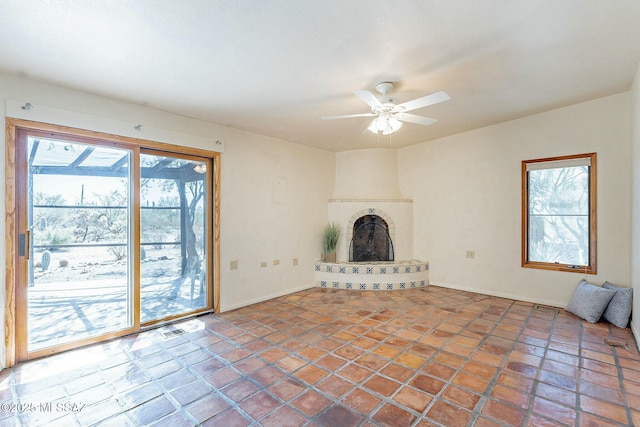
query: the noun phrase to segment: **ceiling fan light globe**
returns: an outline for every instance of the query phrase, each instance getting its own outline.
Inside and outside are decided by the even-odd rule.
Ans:
[[[380,118],[377,118],[373,119],[367,128],[369,131],[375,134],[379,133],[380,131],[378,128],[378,119]]]
[[[399,120],[394,117],[387,115],[380,115],[371,122],[367,129],[373,133],[377,134],[381,133],[384,135],[388,135],[396,131],[401,128],[402,124]]]
[[[395,132],[401,128],[403,123],[394,117],[389,117],[386,121],[386,127],[384,131],[383,130],[383,135],[388,135]]]
[[[398,130],[402,127],[403,123],[399,120],[394,117],[390,117],[388,120],[388,124],[390,125],[394,132]]]
[[[373,120],[370,124],[368,128],[371,132],[376,133],[383,132],[387,127],[386,118],[382,116],[379,116]]]

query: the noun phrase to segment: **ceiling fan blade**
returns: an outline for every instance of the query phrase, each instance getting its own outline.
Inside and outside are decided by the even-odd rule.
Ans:
[[[394,112],[404,112],[413,110],[446,101],[450,100],[451,98],[446,92],[442,91],[436,93],[419,98],[400,104],[396,105],[393,109]]]
[[[414,114],[404,113],[395,113],[394,117],[403,122],[408,122],[421,125],[430,125],[438,121],[432,118],[420,116]]]
[[[329,120],[340,119],[358,117],[370,117],[378,115],[372,112],[370,113],[350,114],[346,115],[326,116],[320,118],[323,120]]]
[[[375,95],[368,91],[364,90],[358,90],[352,92],[356,95],[366,103],[372,108],[378,107],[382,107],[382,103],[377,99]]]

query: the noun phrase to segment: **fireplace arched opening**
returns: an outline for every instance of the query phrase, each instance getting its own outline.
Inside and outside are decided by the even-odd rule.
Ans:
[[[394,256],[393,243],[389,233],[387,222],[378,215],[364,215],[355,221],[353,228],[353,236],[350,243],[349,250],[349,262],[394,261]]]

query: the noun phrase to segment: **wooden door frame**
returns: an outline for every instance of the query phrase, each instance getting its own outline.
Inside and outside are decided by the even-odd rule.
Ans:
[[[213,255],[208,258],[213,275],[207,275],[214,281],[210,288],[213,293],[212,310],[218,314],[220,309],[220,211],[221,153],[194,148],[139,139],[63,126],[7,117],[5,129],[5,238],[6,242],[5,269],[5,368],[13,366],[18,362],[17,343],[16,295],[17,287],[18,239],[17,208],[16,179],[19,173],[27,173],[23,170],[18,172],[16,158],[16,142],[17,130],[21,128],[38,131],[61,133],[113,142],[129,147],[146,148],[178,154],[189,154],[209,158],[213,165],[213,198],[212,202],[213,228],[209,233],[212,238]],[[83,344],[90,344],[91,340],[82,340]],[[67,349],[62,347],[60,351]],[[135,238],[139,239],[137,233]]]

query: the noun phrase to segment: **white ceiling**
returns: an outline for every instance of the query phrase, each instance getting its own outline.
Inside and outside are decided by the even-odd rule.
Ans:
[[[391,94],[399,103],[443,90],[454,99],[412,112],[439,119],[433,126],[425,127],[408,123],[390,138],[392,146],[401,147],[628,90],[640,60],[640,0],[564,0],[214,0],[3,0],[0,6],[0,71],[21,75],[266,135],[335,151],[390,145],[389,138],[363,132],[370,118],[323,121],[320,116],[369,112],[369,107],[353,94],[352,90],[372,90],[380,81],[392,81],[397,86]]]

